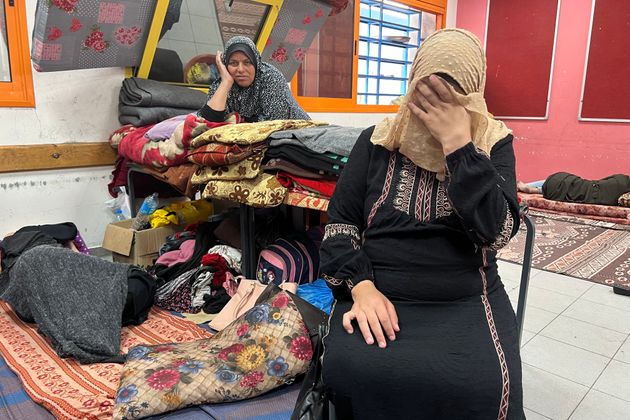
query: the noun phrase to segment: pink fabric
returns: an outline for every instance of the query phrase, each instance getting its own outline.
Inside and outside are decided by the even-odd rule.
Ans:
[[[187,115],[179,115],[156,124],[144,135],[151,141],[160,141],[168,139],[172,136],[177,126],[182,122],[186,120]]]
[[[88,247],[86,245],[78,230],[74,240],[73,241],[76,247],[79,252],[86,255],[90,255],[90,251]]]
[[[226,291],[229,296],[231,297],[235,295],[238,288],[238,278],[235,278],[230,271],[226,272],[226,279],[224,283],[223,282],[223,287]]]
[[[156,264],[171,266],[178,263],[182,263],[188,261],[192,256],[194,252],[195,240],[186,240],[180,245],[180,249],[167,252],[162,255],[156,260]]]

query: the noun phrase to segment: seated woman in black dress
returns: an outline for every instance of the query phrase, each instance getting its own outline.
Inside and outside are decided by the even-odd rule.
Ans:
[[[328,208],[329,220],[321,250],[321,269],[337,300],[330,319],[330,333],[324,338],[323,379],[329,387],[339,419],[523,419],[521,369],[515,314],[497,272],[496,253],[517,232],[519,224],[511,131],[488,114],[483,97],[486,64],[484,52],[476,36],[464,31],[448,28],[431,35],[422,44],[414,60],[409,91],[395,119],[365,130],[357,141]]]
[[[238,113],[246,122],[251,122],[284,119],[311,119],[297,103],[291,93],[286,80],[280,71],[270,64],[263,62],[255,45],[251,39],[243,36],[237,36],[230,39],[225,46],[225,54],[217,51],[216,62],[221,78],[213,83],[209,89],[207,104],[199,111],[199,115],[209,121],[218,122],[224,121],[227,114],[234,112]]]

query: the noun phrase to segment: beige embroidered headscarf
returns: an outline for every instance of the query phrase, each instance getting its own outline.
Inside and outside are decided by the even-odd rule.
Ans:
[[[447,82],[446,84],[458,103],[466,109],[471,117],[472,140],[476,147],[489,154],[494,144],[512,132],[500,121],[494,120],[489,113],[483,96],[486,78],[486,61],[483,49],[478,39],[472,33],[459,29],[443,29],[432,34],[424,40],[416,54],[412,67],[407,94],[400,103],[400,108],[395,117],[388,117],[376,126],[371,140],[375,144],[380,145],[390,150],[397,150],[410,159],[418,166],[430,171],[438,173],[438,179],[444,180],[445,158],[441,144],[433,137],[421,121],[411,113],[407,105],[419,80],[436,73],[444,73],[456,80],[467,95],[458,94]]]

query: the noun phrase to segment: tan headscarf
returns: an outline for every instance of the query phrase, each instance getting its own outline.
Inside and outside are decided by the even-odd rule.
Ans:
[[[489,154],[494,144],[511,133],[504,123],[493,119],[489,113],[483,96],[486,78],[486,61],[483,49],[478,39],[472,33],[459,29],[444,29],[435,32],[424,40],[417,52],[413,64],[407,93],[400,103],[400,108],[395,117],[388,117],[376,126],[371,140],[375,144],[380,145],[390,150],[398,150],[418,166],[430,171],[438,173],[438,179],[444,180],[445,158],[441,144],[433,137],[421,121],[411,113],[407,105],[419,80],[436,73],[444,73],[456,80],[467,95],[458,94],[447,82],[447,86],[455,98],[468,112],[471,117],[472,140],[476,147]]]

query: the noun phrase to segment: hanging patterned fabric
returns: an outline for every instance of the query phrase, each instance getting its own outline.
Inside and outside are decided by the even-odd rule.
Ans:
[[[139,66],[144,49],[156,2],[148,0],[38,0],[34,25],[31,56],[35,69],[42,72],[93,68]]]
[[[284,2],[261,56],[263,60],[275,66],[285,77],[287,81],[291,80],[304,59],[313,40],[324,24],[331,10],[330,6],[321,2],[310,0],[294,0]]]

